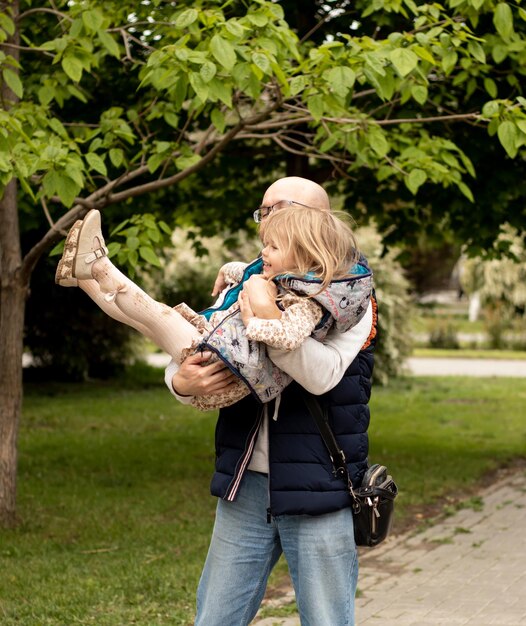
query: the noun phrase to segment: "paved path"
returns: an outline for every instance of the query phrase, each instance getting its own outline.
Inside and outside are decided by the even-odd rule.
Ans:
[[[513,360],[451,358],[436,358],[410,357],[406,362],[408,370],[412,375],[427,376],[461,376],[490,377],[494,376],[507,377],[526,377],[526,360]],[[149,364],[159,367],[165,367],[171,359],[166,354],[156,353],[148,355],[147,360]]]
[[[526,377],[526,360],[498,359],[439,358],[415,357],[407,358],[406,364],[411,374],[422,376],[462,376],[485,377]]]
[[[356,626],[526,626],[526,471],[522,470],[494,484],[481,494],[482,507],[462,509],[452,516],[420,533],[403,535],[389,539],[379,547],[361,553],[358,597],[356,603]],[[259,626],[301,626],[298,617],[268,618],[253,622]],[[290,592],[284,601],[290,601],[293,597]]]

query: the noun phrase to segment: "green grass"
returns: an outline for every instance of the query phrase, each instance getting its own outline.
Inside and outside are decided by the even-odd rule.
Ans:
[[[191,625],[196,587],[213,523],[215,500],[209,494],[209,481],[213,466],[213,435],[216,416],[181,407],[160,384],[154,383],[163,374],[145,368],[122,382],[65,385],[27,386],[20,439],[19,504],[20,525],[14,530],[0,532],[0,622],[3,626],[94,625],[98,626],[157,625]],[[473,493],[473,487],[482,477],[524,454],[526,447],[526,425],[523,408],[526,400],[526,379],[480,381],[466,378],[401,379],[388,388],[375,388],[372,401],[371,460],[387,464],[401,488],[397,504],[397,526],[402,527],[418,512],[439,501],[452,503]]]
[[[421,348],[415,348],[412,353],[412,356],[419,357],[448,358],[468,358],[508,360],[526,360],[526,351],[512,350],[467,349],[443,349]]]
[[[459,333],[486,333],[486,326],[483,320],[471,321],[467,318],[467,313],[455,315],[447,312],[437,313],[438,314],[421,313],[415,316],[412,323],[414,332],[429,332],[435,328],[439,324],[449,324]]]

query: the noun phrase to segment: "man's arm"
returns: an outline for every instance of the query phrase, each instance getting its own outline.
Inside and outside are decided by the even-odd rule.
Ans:
[[[171,393],[183,404],[190,404],[193,396],[214,394],[228,390],[229,385],[236,383],[236,375],[219,360],[208,365],[204,365],[212,355],[211,351],[190,355],[180,365],[172,360],[165,370],[165,381]]]
[[[272,361],[306,389],[316,395],[320,395],[330,390],[339,383],[347,369],[357,355],[369,336],[373,321],[372,304],[370,303],[364,316],[358,324],[343,334],[335,330],[329,333],[323,343],[308,337],[297,350],[290,352],[269,348],[268,353]]]

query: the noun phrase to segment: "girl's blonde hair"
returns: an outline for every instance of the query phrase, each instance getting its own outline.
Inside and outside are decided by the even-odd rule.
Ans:
[[[360,259],[356,241],[351,226],[351,218],[347,213],[301,207],[292,206],[275,210],[265,219],[261,233],[264,244],[272,242],[278,245],[285,255],[292,253],[295,267],[288,270],[291,274],[304,275],[311,271],[321,282],[320,291],[326,288],[331,281],[349,276],[352,266]]]

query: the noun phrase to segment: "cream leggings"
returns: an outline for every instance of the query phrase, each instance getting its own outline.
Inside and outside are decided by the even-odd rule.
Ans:
[[[116,320],[133,328],[152,341],[180,364],[182,351],[201,337],[197,329],[174,309],[153,299],[115,267],[107,256],[95,261],[92,267],[92,273],[93,279],[79,280],[79,286],[103,311]]]

